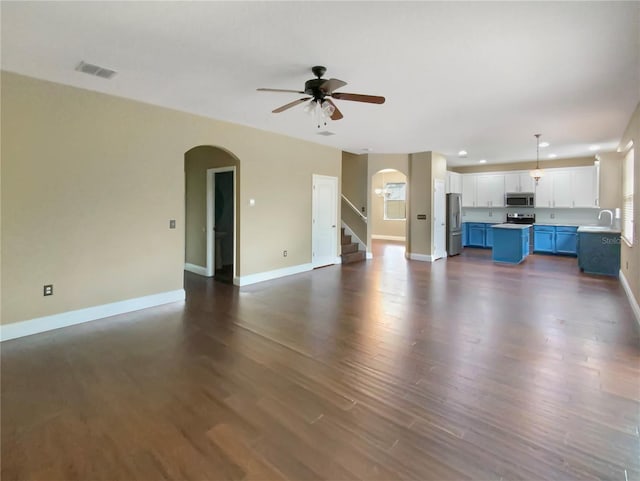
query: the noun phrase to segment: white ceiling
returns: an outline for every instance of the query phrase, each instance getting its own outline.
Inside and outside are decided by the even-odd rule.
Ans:
[[[450,2],[357,2],[2,2],[2,68],[14,72],[182,110],[292,136],[354,152],[401,153],[435,150],[444,153],[452,163],[465,166],[486,158],[489,163],[535,159],[535,132],[552,145],[540,153],[543,160],[552,152],[561,157],[593,155],[588,147],[596,143],[603,151],[614,150],[640,97],[640,2],[514,2],[510,3]],[[270,111],[299,97],[295,94],[256,92],[257,87],[302,89],[305,80],[312,78],[310,67],[319,64],[327,66],[327,75],[349,82],[340,91],[387,96],[384,106],[336,100],[345,117],[327,126],[336,135],[324,138],[300,106],[276,115]],[[110,81],[73,71],[80,60],[115,69],[119,74]],[[469,151],[467,160],[456,157],[460,148]]]

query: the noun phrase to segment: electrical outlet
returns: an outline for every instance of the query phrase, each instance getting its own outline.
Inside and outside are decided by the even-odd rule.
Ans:
[[[175,229],[176,227],[176,220],[173,220],[173,219],[169,221],[169,228],[171,229]]]
[[[554,219],[555,217],[555,213],[551,213],[550,216],[551,219]]]
[[[288,253],[287,249],[286,251],[285,249],[283,252],[283,257],[287,257]]]
[[[489,211],[488,216],[490,217],[494,216],[493,215],[492,211]]]
[[[45,296],[49,296],[53,295],[53,284],[48,284],[50,285],[44,285],[43,288],[43,295]]]

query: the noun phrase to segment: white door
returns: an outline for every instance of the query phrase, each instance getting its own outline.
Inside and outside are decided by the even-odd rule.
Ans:
[[[445,226],[446,220],[446,205],[445,182],[439,180],[435,180],[434,189],[434,196],[433,203],[434,207],[433,228],[433,237],[434,241],[433,256],[433,260],[439,259],[446,256],[446,230]]]
[[[338,214],[337,210],[338,202],[338,178],[313,174],[312,211],[312,263],[314,268],[332,264],[335,264],[337,256],[337,222]]]

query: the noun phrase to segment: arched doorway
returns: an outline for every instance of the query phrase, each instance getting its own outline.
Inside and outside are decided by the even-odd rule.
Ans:
[[[379,240],[396,243],[405,247],[406,243],[408,207],[407,176],[399,170],[386,168],[379,170],[372,176],[370,185],[371,189],[369,216],[370,227],[369,232],[371,241]]]
[[[238,158],[224,149],[214,146],[202,145],[193,148],[185,153],[185,270],[225,282],[232,283],[239,275],[239,221],[240,217],[239,184],[240,167]]]

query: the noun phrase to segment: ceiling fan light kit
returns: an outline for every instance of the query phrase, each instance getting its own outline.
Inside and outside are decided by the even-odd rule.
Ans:
[[[302,94],[308,95],[308,97],[300,98],[273,110],[272,113],[280,113],[302,103],[309,101],[309,103],[304,107],[304,111],[314,116],[318,129],[323,125],[326,126],[328,119],[335,120],[343,119],[343,115],[331,99],[335,99],[377,104],[381,104],[385,102],[385,98],[380,96],[334,92],[337,89],[348,84],[343,81],[335,78],[327,79],[322,78],[326,71],[325,66],[315,66],[311,69],[316,78],[305,81],[305,87],[303,91],[282,89],[258,88],[258,91],[280,92]]]

